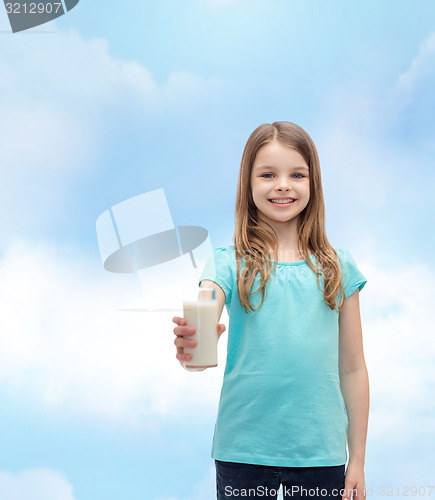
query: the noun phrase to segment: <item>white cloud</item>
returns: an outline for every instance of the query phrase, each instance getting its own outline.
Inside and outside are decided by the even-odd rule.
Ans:
[[[413,440],[412,433],[420,434],[422,428],[417,422],[425,422],[424,428],[435,437],[435,421],[427,426],[425,413],[430,414],[435,412],[434,398],[435,368],[433,361],[435,357],[435,339],[432,333],[432,326],[435,322],[435,312],[432,306],[432,283],[435,272],[430,264],[416,259],[405,263],[398,257],[391,257],[389,266],[380,267],[376,263],[380,261],[378,246],[371,242],[369,236],[363,235],[356,245],[359,249],[358,255],[354,252],[358,266],[368,281],[360,296],[365,356],[369,373],[372,400],[371,405],[372,419],[376,422],[371,429],[372,437],[381,438],[384,430],[388,428],[390,433],[400,435],[404,427],[412,425],[414,429],[405,439]]]
[[[379,258],[378,245],[376,254],[370,254],[370,249],[366,252],[362,237],[360,255],[367,255],[367,259],[359,259],[359,266],[368,281],[360,296],[365,356],[369,375],[370,391],[370,408],[366,464],[366,480],[368,486],[374,487],[374,497],[380,485],[419,485],[429,484],[432,478],[432,450],[435,437],[435,364],[435,340],[433,333],[435,314],[432,303],[433,295],[431,284],[434,278],[434,270],[429,264],[418,260],[404,262],[397,258],[390,259],[390,266],[381,270],[374,264]],[[379,462],[388,462],[388,466],[379,469]]]
[[[4,40],[5,47],[0,56],[0,66],[2,70],[2,93],[0,97],[2,112],[0,125],[14,141],[10,146],[6,140],[3,145],[7,149],[1,153],[16,158],[18,142],[21,137],[21,127],[30,128],[26,123],[28,114],[30,124],[33,116],[41,116],[41,122],[32,141],[32,134],[26,131],[22,140],[30,151],[36,151],[36,161],[41,162],[41,154],[47,154],[49,161],[53,154],[46,145],[62,153],[68,140],[75,146],[85,147],[89,142],[91,148],[99,146],[99,135],[108,115],[112,121],[124,116],[131,119],[131,112],[136,111],[134,118],[154,123],[155,118],[167,121],[169,110],[194,106],[208,96],[209,92],[229,91],[236,82],[217,77],[205,78],[200,75],[183,70],[170,72],[165,82],[158,84],[151,72],[137,61],[118,58],[111,54],[109,43],[105,38],[84,39],[75,28],[65,32],[59,31],[52,35],[32,38],[31,45],[28,37],[8,38]],[[74,135],[69,139],[68,134],[63,134],[62,120],[70,127],[75,125],[82,136],[79,141]],[[63,168],[63,166],[50,161],[51,168]],[[19,114],[16,123],[10,113]],[[62,161],[72,161],[65,153]],[[26,165],[32,157],[24,156]],[[72,132],[70,128],[64,131]]]
[[[397,91],[404,93],[415,92],[417,87],[420,87],[425,84],[430,80],[433,84],[435,77],[435,33],[432,33],[424,40],[420,46],[418,53],[409,66],[407,70],[398,77],[396,85]]]
[[[234,83],[217,77],[207,78],[185,71],[173,71],[162,84],[158,84],[149,70],[136,61],[118,58],[111,54],[108,41],[103,38],[84,39],[75,28],[43,36],[3,37],[0,58],[1,79],[0,108],[0,171],[2,179],[0,186],[0,210],[10,215],[1,219],[1,230],[3,235],[7,232],[20,233],[23,229],[45,227],[50,218],[49,214],[58,211],[64,202],[65,192],[69,192],[71,180],[76,176],[100,167],[101,158],[113,147],[113,140],[127,125],[134,130],[141,130],[145,124],[167,123],[179,120],[180,114],[184,117],[211,97],[215,98],[221,93],[234,92]]]
[[[327,128],[322,131],[321,137],[318,142],[325,196],[328,207],[335,207],[339,213],[343,211],[343,205],[350,211],[359,211],[364,204],[364,214],[366,218],[368,212],[377,213],[395,193],[394,188],[394,167],[398,166],[392,159],[391,155],[369,136],[365,136],[363,141],[351,125],[353,119],[337,119],[337,121],[328,124]]]
[[[131,276],[109,274],[80,256],[60,252],[46,244],[31,245],[21,240],[17,240],[9,247],[0,264],[0,321],[2,325],[0,337],[0,382],[4,389],[37,400],[42,404],[65,408],[72,412],[97,414],[111,418],[136,419],[145,414],[189,414],[194,406],[196,414],[214,414],[218,399],[225,354],[224,339],[220,343],[220,367],[197,373],[188,372],[181,367],[175,357],[175,350],[172,317],[177,314],[125,312],[116,309],[136,307],[140,290]]]
[[[208,475],[202,480],[195,484],[194,487],[192,496],[189,496],[187,500],[202,500],[208,498],[216,498],[216,479],[215,466],[210,467]]]
[[[434,394],[435,370],[433,363],[435,356],[435,341],[431,327],[435,322],[435,314],[432,305],[431,281],[434,273],[430,266],[424,263],[414,262],[401,267],[382,272],[377,271],[372,264],[364,263],[364,273],[368,278],[367,288],[361,292],[361,299],[366,311],[371,312],[365,327],[365,347],[367,351],[367,362],[372,375],[372,386],[375,396],[374,409],[390,408],[397,418],[403,411],[403,416],[417,418],[423,406],[427,411],[434,411],[433,398]],[[435,433],[435,424],[430,429]]]
[[[153,500],[200,500],[216,498],[216,476],[214,464],[209,470],[207,476],[198,482],[193,486],[193,492],[187,496],[182,497],[178,496],[163,497],[159,496]]]
[[[435,95],[433,91],[435,84],[435,33],[432,33],[422,42],[416,55],[404,72],[398,75],[393,85],[386,92],[384,98],[373,103],[379,121],[386,124],[404,143],[399,145],[402,150],[408,146],[413,151],[409,163],[416,163],[421,152],[428,152],[431,159],[435,150],[434,131],[435,131],[433,117],[435,110]],[[427,160],[422,160],[421,165],[427,164]]]
[[[58,472],[44,468],[35,469],[22,471],[16,474],[4,471],[0,471],[0,498],[7,500],[74,500],[72,485]]]
[[[433,115],[435,110],[435,102],[433,90],[435,83],[435,33],[423,42],[419,51],[404,73],[391,76],[394,83],[391,87],[373,89],[361,83],[345,87],[336,85],[326,101],[324,113],[330,119],[324,120],[314,139],[319,151],[327,212],[327,219],[341,222],[341,234],[348,233],[346,240],[349,245],[349,233],[359,239],[358,246],[376,235],[375,247],[379,246],[379,236],[383,238],[385,248],[400,250],[412,247],[412,239],[423,237],[430,248],[431,232],[420,236],[418,227],[431,227],[433,223],[434,186],[433,163],[435,148]],[[402,228],[411,233],[404,242]]]

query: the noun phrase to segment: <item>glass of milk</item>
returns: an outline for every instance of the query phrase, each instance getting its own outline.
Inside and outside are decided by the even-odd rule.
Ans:
[[[197,341],[197,345],[192,348],[184,348],[184,353],[192,355],[192,359],[184,363],[185,368],[189,369],[215,367],[218,365],[217,352],[218,336],[217,329],[218,319],[216,290],[213,288],[205,288],[184,289],[183,294],[183,312],[187,325],[195,327],[195,334],[187,337]]]

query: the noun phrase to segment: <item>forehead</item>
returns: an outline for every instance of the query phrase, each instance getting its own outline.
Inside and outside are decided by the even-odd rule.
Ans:
[[[253,169],[258,169],[264,167],[264,166],[280,168],[297,167],[304,167],[308,170],[308,166],[302,155],[294,148],[281,144],[275,141],[274,142],[268,143],[262,146],[257,152],[253,165]]]

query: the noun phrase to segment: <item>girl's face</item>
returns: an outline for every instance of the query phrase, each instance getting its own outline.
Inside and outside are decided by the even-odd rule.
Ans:
[[[300,153],[295,149],[284,145],[277,141],[273,141],[262,146],[257,152],[251,172],[251,189],[254,202],[256,206],[259,219],[266,220],[273,228],[276,223],[284,223],[297,218],[307,205],[310,197],[309,180],[309,167]],[[269,200],[278,198],[291,198],[295,200],[290,204],[274,204]]]

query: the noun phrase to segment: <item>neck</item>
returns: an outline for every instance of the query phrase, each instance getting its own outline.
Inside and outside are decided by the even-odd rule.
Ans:
[[[268,221],[277,235],[278,241],[278,255],[275,255],[274,248],[269,248],[269,255],[272,260],[284,262],[294,262],[304,260],[305,256],[301,254],[302,250],[298,239],[297,224],[297,219],[281,223],[274,221]],[[308,248],[308,255],[312,252],[312,248]],[[263,222],[260,218],[260,224]],[[264,223],[264,227],[268,227]]]
[[[284,222],[268,221],[268,222],[273,229],[277,236],[278,242],[278,249],[290,251],[298,251],[298,242],[297,221],[296,219],[292,219],[294,220]],[[269,227],[260,219],[259,222],[265,227]]]

